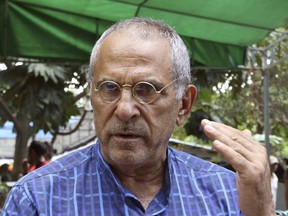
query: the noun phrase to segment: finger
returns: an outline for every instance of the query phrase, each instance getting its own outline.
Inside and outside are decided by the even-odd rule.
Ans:
[[[262,148],[262,145],[257,142],[253,140],[251,132],[248,130],[241,131],[221,123],[217,123],[212,121],[204,120],[201,123],[204,128],[208,125],[210,125],[218,131],[220,132],[216,134],[207,132],[209,133],[205,134],[211,139],[214,140],[218,140],[225,143],[225,142],[229,142],[229,140],[233,140],[233,141],[238,143],[243,146],[248,150],[253,151],[251,152],[257,151]]]
[[[241,161],[245,158],[250,161],[253,161],[254,157],[252,152],[248,149],[244,147],[244,146],[233,140],[226,135],[222,133],[215,128],[213,127],[209,124],[208,124],[204,126],[204,130],[207,135],[214,141],[213,146],[217,152],[218,152],[224,156],[225,156],[225,159],[229,160],[229,163],[231,161],[230,157],[228,158],[229,154],[233,160],[234,157],[237,160],[241,159]],[[221,143],[221,148],[217,146],[218,142]],[[243,158],[238,158],[241,156]],[[224,149],[223,151],[221,150]]]
[[[252,138],[252,132],[250,130],[246,129],[241,132],[244,134],[245,134],[245,136]]]
[[[237,160],[242,161],[244,158],[250,162],[257,164],[263,162],[267,160],[267,155],[265,147],[253,140],[251,132],[248,130],[240,131],[231,127],[227,126],[223,124],[216,123],[211,126],[213,122],[209,121],[203,120],[202,124],[204,127],[204,131],[208,137],[214,141],[217,140],[231,148],[236,154],[231,156],[237,158]],[[215,125],[220,125],[221,127],[214,128]],[[219,128],[224,128],[227,130],[219,130]],[[237,133],[239,138],[235,139],[236,135]],[[243,158],[239,158],[239,153]],[[232,161],[225,156],[227,160]],[[219,153],[224,154],[221,150]],[[232,133],[233,137],[229,137]],[[229,136],[225,135],[228,134]]]
[[[217,140],[216,140],[214,141],[213,142],[213,147],[217,152],[223,156],[226,161],[230,163],[235,170],[240,173],[242,173],[245,171],[247,171],[247,166],[249,169],[250,161],[246,159],[243,155],[239,153],[232,148]]]
[[[258,152],[254,154],[250,152],[246,154],[241,154],[229,146],[217,140],[216,140],[214,141],[213,142],[213,147],[218,153],[222,155],[225,160],[228,161],[237,172],[241,179],[240,181],[248,183],[253,183],[254,181],[258,182],[260,181],[255,178],[259,178],[259,174],[261,177],[261,173],[265,173],[268,169],[269,171],[268,161],[266,157],[265,158],[266,152],[265,150],[263,153]]]

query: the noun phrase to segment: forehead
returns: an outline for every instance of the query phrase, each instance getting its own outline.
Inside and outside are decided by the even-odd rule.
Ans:
[[[141,75],[141,73],[145,73],[145,76],[149,75],[153,75],[157,76],[166,74],[171,74],[171,61],[172,57],[169,43],[167,39],[163,37],[154,37],[144,38],[140,35],[136,33],[131,34],[121,31],[112,33],[106,37],[101,46],[98,53],[96,62],[95,67],[93,71],[93,77],[97,76],[101,73],[113,73],[113,75],[117,75],[121,73],[130,74]],[[150,72],[152,74],[146,74]]]

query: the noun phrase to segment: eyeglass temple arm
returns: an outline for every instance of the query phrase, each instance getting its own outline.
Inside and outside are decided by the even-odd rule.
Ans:
[[[181,78],[180,76],[179,78],[175,79],[171,82],[166,85],[161,89],[158,91],[155,92],[158,94],[159,94],[166,88]]]

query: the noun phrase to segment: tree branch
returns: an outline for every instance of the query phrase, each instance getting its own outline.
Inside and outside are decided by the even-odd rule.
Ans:
[[[78,101],[80,99],[85,96],[86,96],[87,92],[87,88],[86,88],[84,89],[83,90],[83,91],[77,95],[76,94],[74,102]]]
[[[74,129],[73,129],[68,132],[60,132],[58,131],[54,134],[57,135],[69,135],[73,133],[78,130],[82,123],[85,118],[87,112],[85,109],[81,117],[81,118],[77,124]]]
[[[13,122],[15,127],[18,132],[21,132],[21,128],[20,124],[17,119],[10,110],[6,104],[3,100],[3,99],[0,95],[0,108],[1,106],[3,110],[6,114],[8,118],[8,120],[12,121]]]

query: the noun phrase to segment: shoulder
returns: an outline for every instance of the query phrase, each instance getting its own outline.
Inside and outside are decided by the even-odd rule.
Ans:
[[[236,183],[236,177],[235,173],[223,167],[213,163],[194,156],[190,154],[174,149],[169,149],[168,163],[171,186],[173,193],[178,193],[190,202],[197,202],[205,208],[212,209],[218,212],[230,212],[239,210],[238,201],[238,195]]]
[[[71,197],[74,195],[71,189],[75,187],[79,181],[86,179],[86,173],[90,170],[97,170],[99,146],[98,144],[94,144],[85,148],[77,150],[47,164],[29,173],[20,179],[16,183],[12,188],[9,194],[3,211],[15,215],[38,215],[40,211],[44,214],[49,207],[47,205],[47,200],[52,200],[52,197],[57,197],[57,202],[65,200],[68,193]],[[82,175],[78,174],[80,173],[85,173]]]
[[[197,176],[202,174],[204,175],[208,173],[209,174],[216,174],[216,173],[220,174],[231,175],[231,177],[235,177],[235,173],[221,166],[211,162],[192,155],[182,151],[172,148],[169,147],[169,153],[171,160],[172,161],[177,164],[181,166],[181,169],[184,169],[193,170],[193,172],[197,172]]]
[[[20,186],[30,181],[38,179],[40,180],[50,175],[56,176],[59,175],[64,176],[66,172],[67,173],[75,168],[82,166],[85,166],[85,164],[92,160],[96,158],[97,150],[96,151],[97,143],[79,150],[77,150],[64,156],[53,161],[37,169],[21,178],[18,182],[16,182],[15,186]]]
[[[219,212],[223,211],[227,212],[234,208],[235,212],[238,208],[238,195],[236,183],[236,177],[235,173],[223,167],[181,151],[173,149],[171,149],[170,156],[171,159],[168,159],[169,172],[170,176],[170,180],[172,187],[172,191],[179,191],[180,195],[182,188],[186,188],[185,189],[184,197],[188,195],[194,198],[189,202],[193,202],[197,199],[199,203],[205,203],[214,208],[220,209]],[[210,197],[209,203],[206,198]],[[219,206],[219,203],[223,203],[224,205]],[[203,200],[202,199],[203,197],[207,197]]]

